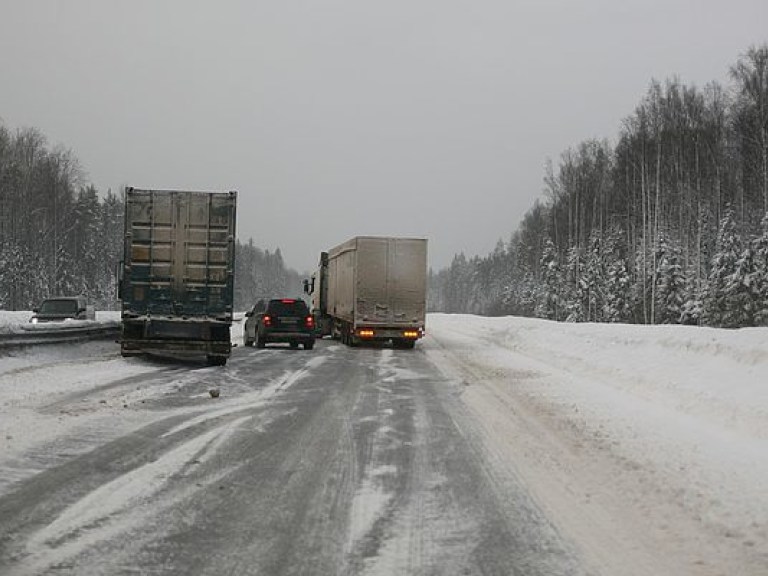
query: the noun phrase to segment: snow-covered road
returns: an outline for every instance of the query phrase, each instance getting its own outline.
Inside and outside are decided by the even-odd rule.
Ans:
[[[430,315],[427,336],[414,351],[368,348],[351,349],[323,340],[314,351],[236,348],[226,368],[119,357],[114,343],[94,342],[6,351],[0,358],[0,574],[221,574],[443,574],[762,575],[768,573],[768,497],[763,485],[768,473],[768,330],[725,331],[689,328],[559,324],[531,319]],[[210,388],[221,389],[221,398],[211,399]]]

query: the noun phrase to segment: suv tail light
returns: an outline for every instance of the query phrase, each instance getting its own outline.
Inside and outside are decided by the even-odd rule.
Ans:
[[[272,324],[272,319],[269,315],[265,315],[263,318],[263,325],[266,327],[270,327]]]
[[[314,320],[313,316],[310,315],[305,318],[305,326],[308,328],[314,328]]]

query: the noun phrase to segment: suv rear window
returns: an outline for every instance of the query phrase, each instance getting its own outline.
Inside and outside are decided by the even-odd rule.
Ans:
[[[78,304],[76,300],[72,299],[61,299],[57,300],[44,300],[40,307],[40,314],[77,314],[78,310]]]
[[[309,311],[303,300],[284,299],[282,300],[271,300],[268,306],[267,313],[277,316],[296,316],[303,317],[309,315]]]

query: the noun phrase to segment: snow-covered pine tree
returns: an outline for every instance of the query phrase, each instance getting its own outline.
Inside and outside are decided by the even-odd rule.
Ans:
[[[657,255],[656,259],[657,265],[656,281],[657,285],[655,293],[656,303],[655,309],[656,323],[670,324],[679,323],[685,299],[685,278],[681,264],[682,259],[679,245],[668,240],[665,235],[661,235],[658,242]]]
[[[580,249],[576,246],[572,246],[568,252],[566,270],[566,277],[564,298],[566,310],[566,321],[571,322],[583,322],[585,319],[585,315],[582,305],[584,286],[582,280],[582,276],[584,265],[583,258]]]
[[[547,236],[545,240],[540,265],[540,286],[539,297],[535,312],[537,317],[560,321],[564,318],[565,310],[562,295],[564,280],[558,252],[551,238]]]
[[[753,240],[752,247],[754,255],[754,288],[756,296],[755,324],[761,326],[768,326],[768,211],[761,221],[762,230],[762,234]]]
[[[692,263],[688,268],[686,274],[684,298],[679,321],[680,324],[689,325],[700,325],[703,317],[703,304],[707,289],[707,283],[706,279],[699,280],[698,275],[698,263]]]
[[[651,286],[653,279],[652,267],[653,259],[650,247],[641,241],[637,243],[637,248],[634,255],[634,264],[632,276],[634,279],[630,287],[630,293],[632,313],[636,322],[641,323],[648,324],[652,323],[650,302],[652,293]]]
[[[117,305],[117,297],[115,277],[115,264],[122,258],[123,246],[123,235],[124,203],[121,195],[115,194],[109,189],[100,205],[100,220],[97,235],[97,244],[99,248],[97,255],[97,285],[95,289],[97,296],[94,302],[97,309],[103,310],[116,309]]]
[[[99,221],[100,203],[96,189],[92,185],[80,189],[76,198],[73,213],[73,228],[70,239],[73,262],[73,269],[75,277],[73,281],[75,285],[74,293],[85,295],[90,303],[100,298],[98,288],[98,275],[100,271],[98,264],[99,254],[103,248],[99,243]]]
[[[468,266],[465,254],[461,253],[454,256],[449,271],[449,280],[446,289],[446,294],[447,312],[454,313],[461,313],[466,312],[466,307],[468,287]]]
[[[588,247],[582,280],[582,290],[583,298],[582,305],[586,310],[586,320],[592,322],[602,322],[603,294],[605,276],[603,268],[602,255],[602,244],[601,235],[598,230],[593,230],[588,239]]]
[[[9,243],[5,242],[0,242],[0,310],[6,309],[10,301],[10,286],[8,282],[10,274],[11,252]]]
[[[753,326],[759,306],[759,294],[753,247],[747,244],[736,263],[734,272],[727,279],[725,287],[725,296],[726,306],[725,325],[735,327]]]
[[[499,316],[505,314],[503,303],[504,286],[508,284],[512,269],[511,265],[511,257],[508,252],[505,244],[500,238],[492,254],[482,262],[484,279],[482,288],[485,299],[484,312],[489,315],[494,316]]]
[[[482,314],[483,312],[486,295],[486,278],[481,269],[483,262],[479,256],[474,256],[468,263],[469,268],[467,298],[467,312],[473,314]]]
[[[731,280],[731,276],[736,272],[741,255],[741,240],[737,232],[733,209],[728,206],[720,223],[717,241],[717,246],[708,280],[708,288],[704,303],[704,320],[707,325],[729,327],[730,315],[732,303],[728,298],[726,288]]]
[[[605,269],[603,312],[603,320],[609,322],[628,322],[631,317],[630,292],[631,282],[626,262],[623,238],[623,231],[617,227],[613,227],[606,236],[603,248],[603,258]]]
[[[526,272],[520,283],[518,295],[519,309],[517,313],[522,316],[531,317],[535,316],[536,305],[540,298],[540,293],[541,287],[531,272]]]

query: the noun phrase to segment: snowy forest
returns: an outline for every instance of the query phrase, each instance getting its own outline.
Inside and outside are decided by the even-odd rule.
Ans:
[[[695,324],[726,327],[768,325],[768,44],[748,49],[730,69],[728,86],[713,82],[702,88],[684,85],[676,77],[662,83],[654,80],[635,110],[622,122],[616,142],[588,140],[563,153],[556,167],[550,161],[544,176],[544,197],[534,204],[508,242],[499,241],[495,250],[485,258],[456,255],[449,268],[430,274],[429,300],[432,311],[463,312],[489,315],[512,314],[567,321]]]
[[[303,292],[302,277],[296,270],[286,268],[280,249],[278,248],[273,252],[261,249],[253,244],[253,240],[249,239],[247,243],[243,244],[238,241],[236,245],[235,274],[235,306],[237,310],[243,311],[251,308],[258,299],[286,296],[301,297]]]
[[[61,147],[50,147],[41,131],[29,128],[12,131],[0,124],[0,310],[30,310],[47,297],[58,295],[85,295],[100,311],[118,308],[115,282],[117,265],[122,257],[123,207],[122,195],[108,191],[103,195],[92,185],[85,182],[84,172],[72,152]],[[235,308],[241,311],[251,306],[256,296],[293,294],[300,289],[299,274],[285,267],[279,248],[273,253],[255,246],[252,240],[244,244],[238,241],[236,245]]]

